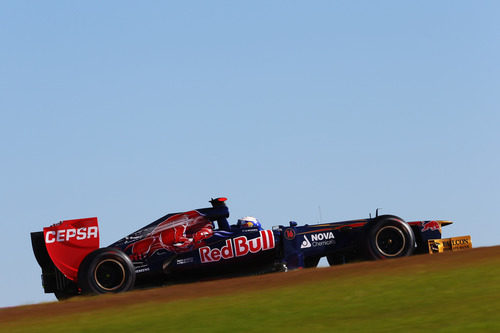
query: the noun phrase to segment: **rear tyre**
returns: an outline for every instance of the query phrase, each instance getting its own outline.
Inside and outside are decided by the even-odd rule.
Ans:
[[[379,217],[375,223],[367,231],[365,239],[365,245],[368,258],[373,259],[389,259],[408,256],[413,253],[415,246],[415,237],[411,228],[408,224],[398,217],[390,215],[385,215]]]
[[[90,294],[98,294],[123,292],[131,289],[135,283],[135,269],[130,259],[126,254],[119,250],[114,248],[101,248],[89,254],[83,261],[80,266],[78,274],[78,282],[83,293]]]

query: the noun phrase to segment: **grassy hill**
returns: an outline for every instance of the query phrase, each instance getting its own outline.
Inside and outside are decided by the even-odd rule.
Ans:
[[[75,332],[128,331],[239,332],[292,331],[296,332],[343,331],[384,332],[397,330],[408,331],[458,332],[463,331],[500,331],[500,246],[434,255],[424,255],[395,260],[359,263],[327,268],[307,269],[291,272],[188,284],[95,297],[82,297],[67,301],[0,309],[0,332]]]

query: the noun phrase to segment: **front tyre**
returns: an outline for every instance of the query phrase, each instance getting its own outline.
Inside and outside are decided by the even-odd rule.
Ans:
[[[367,256],[371,259],[388,259],[409,256],[413,253],[415,246],[415,237],[411,228],[408,224],[398,217],[390,215],[383,215],[378,218],[374,224],[370,226],[366,233],[365,244],[367,252]]]
[[[130,259],[126,254],[119,250],[114,248],[101,248],[89,254],[83,261],[80,266],[78,274],[78,283],[84,293],[96,294],[113,293],[123,292],[131,289],[135,283],[135,269]]]

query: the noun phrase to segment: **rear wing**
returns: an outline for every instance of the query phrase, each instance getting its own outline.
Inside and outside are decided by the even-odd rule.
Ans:
[[[58,288],[57,281],[66,278],[77,283],[78,271],[79,266],[85,257],[91,252],[99,248],[99,235],[98,222],[96,217],[91,218],[77,219],[63,221],[57,224],[44,228],[42,232],[35,232],[31,233],[32,246],[36,259],[42,270],[42,278],[45,290],[49,289]]]

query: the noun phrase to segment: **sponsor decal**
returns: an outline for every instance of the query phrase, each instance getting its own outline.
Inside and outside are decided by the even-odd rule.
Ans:
[[[258,232],[259,231],[258,228],[245,228],[240,230],[244,233],[254,232]]]
[[[302,243],[301,242],[301,247],[300,247],[301,249],[306,248],[310,248],[312,246],[308,239],[306,235],[304,235],[304,239]]]
[[[78,240],[83,240],[93,238],[98,238],[98,226],[92,226],[90,227],[83,227],[76,229],[77,228],[62,229],[46,231],[45,236],[45,243],[48,244],[56,242],[67,242],[73,239]]]
[[[194,260],[194,258],[192,257],[189,258],[179,259],[175,262],[180,265],[185,264],[192,263]]]
[[[472,248],[471,236],[461,236],[457,237],[442,239],[436,239],[428,240],[429,253],[439,253],[447,251],[457,251]]]
[[[334,232],[327,232],[323,233],[316,233],[311,235],[311,240],[310,242],[306,235],[304,235],[304,239],[301,245],[301,249],[313,247],[326,246],[335,244],[335,237],[333,233]]]
[[[142,268],[138,268],[134,271],[137,273],[141,273],[148,272],[150,271],[150,268],[148,267],[140,267]]]
[[[285,239],[289,240],[293,240],[295,238],[296,234],[295,230],[291,228],[287,228],[284,232],[284,235]]]
[[[256,253],[262,251],[273,249],[275,246],[274,236],[271,230],[262,230],[259,237],[255,238],[249,240],[246,236],[242,236],[231,239],[227,239],[224,246],[221,248],[211,248],[207,246],[199,248],[200,260],[202,264],[205,263],[217,262],[217,261],[230,259],[236,257],[246,256],[250,253]]]
[[[425,222],[426,221],[422,222],[422,227],[421,232],[424,232],[430,230],[432,231],[441,230],[441,225],[436,221],[429,221]]]
[[[452,237],[451,241],[451,245],[454,246],[459,246],[464,245],[468,246],[470,242],[469,243],[469,239],[453,239]]]
[[[334,239],[335,238],[333,232],[326,232],[328,233],[324,233],[312,234],[311,236],[311,240],[314,241],[321,241],[325,240]]]

